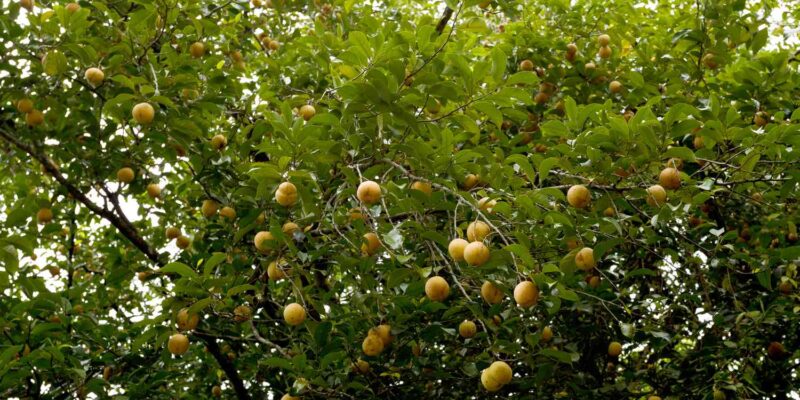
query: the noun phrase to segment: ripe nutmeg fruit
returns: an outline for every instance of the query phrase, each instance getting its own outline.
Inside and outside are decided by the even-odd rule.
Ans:
[[[204,56],[205,52],[205,45],[201,42],[194,42],[190,47],[190,53],[192,57],[197,58]]]
[[[291,303],[285,307],[283,314],[285,322],[290,325],[296,326],[303,323],[306,317],[306,312],[303,306],[297,303]]]
[[[135,105],[132,110],[132,116],[136,122],[143,125],[152,123],[154,119],[155,111],[153,107],[148,103],[143,102]]]
[[[426,281],[425,288],[425,292],[427,297],[432,301],[442,301],[446,299],[449,295],[450,289],[449,285],[445,279],[439,276],[435,276],[430,278]]]
[[[168,341],[168,349],[172,354],[177,355],[182,355],[188,351],[189,345],[189,340],[185,335],[178,333],[171,335]]]
[[[363,182],[358,186],[357,191],[357,198],[363,203],[369,205],[376,203],[380,200],[382,194],[380,185],[373,181],[369,180]]]
[[[104,73],[101,69],[94,67],[88,68],[85,72],[84,76],[87,81],[94,87],[99,86],[103,82],[105,77]]]
[[[307,121],[314,117],[316,113],[316,112],[315,108],[311,105],[304,105],[299,108],[298,112],[301,117],[306,121]]]
[[[278,187],[275,193],[275,198],[277,202],[281,205],[285,207],[290,207],[294,205],[298,199],[298,195],[296,186],[290,182],[282,182]]]
[[[538,303],[539,295],[539,290],[537,286],[534,282],[528,281],[522,281],[515,287],[514,294],[514,298],[516,302],[519,307],[527,308],[532,306]]]
[[[591,194],[588,188],[582,185],[574,185],[569,188],[567,195],[567,200],[570,205],[576,208],[584,208],[588,206],[591,200]]]
[[[681,178],[678,169],[671,167],[669,167],[662,170],[659,175],[659,184],[666,189],[676,189],[680,188],[681,184]]]

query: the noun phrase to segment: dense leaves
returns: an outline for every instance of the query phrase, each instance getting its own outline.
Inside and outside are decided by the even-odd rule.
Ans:
[[[800,8],[780,1],[529,1],[361,2],[124,0],[60,4],[25,0],[5,4],[0,20],[0,212],[0,398],[290,398],[697,398],[786,398],[800,387],[799,244],[797,240],[800,126],[800,51],[795,50]]]

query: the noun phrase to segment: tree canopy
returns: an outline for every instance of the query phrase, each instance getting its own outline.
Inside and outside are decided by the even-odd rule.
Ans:
[[[797,240],[800,136],[800,9],[794,1],[696,0],[482,1],[103,0],[74,2],[3,1],[0,31],[0,397],[32,399],[98,398],[403,399],[441,398],[710,399],[796,398],[800,389],[800,245]]]

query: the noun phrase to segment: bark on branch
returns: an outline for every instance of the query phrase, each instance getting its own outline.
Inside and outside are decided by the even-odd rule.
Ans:
[[[251,398],[240,377],[235,367],[227,357],[226,355],[222,354],[220,347],[216,342],[216,338],[207,334],[195,331],[194,335],[204,341],[209,352],[217,361],[219,365],[223,370],[230,381],[239,400],[250,400]]]
[[[440,35],[442,34],[444,30],[452,16],[454,12],[453,8],[447,7],[446,7],[441,18],[440,19],[436,27],[436,32]]]
[[[160,260],[158,254],[138,233],[133,225],[123,216],[119,216],[112,211],[108,209],[101,207],[88,198],[84,193],[68,180],[64,176],[53,162],[47,155],[28,144],[21,141],[4,127],[0,129],[0,136],[7,141],[37,160],[49,174],[65,188],[71,196],[80,202],[95,214],[109,221],[124,236],[149,259],[158,266],[163,266],[164,262]]]
[[[48,156],[34,147],[20,140],[12,133],[13,125],[6,120],[0,128],[0,137],[37,160],[49,174],[55,178],[68,192],[72,197],[80,202],[95,214],[109,221],[124,236],[150,260],[158,266],[164,266],[164,261],[160,259],[158,254],[139,234],[136,229],[122,213],[116,198],[112,196],[111,199],[120,215],[107,208],[98,205],[92,201],[79,189],[64,177],[58,168]],[[214,338],[204,334],[196,333],[206,344],[210,352],[215,358],[233,386],[239,400],[250,400],[251,398],[240,377],[235,367],[220,350]]]

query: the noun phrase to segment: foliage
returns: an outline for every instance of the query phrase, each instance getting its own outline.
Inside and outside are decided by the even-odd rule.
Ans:
[[[800,8],[781,12],[779,30],[769,19],[779,2],[661,0],[644,6],[631,0],[439,2],[397,0],[378,2],[151,0],[32,4],[27,0],[5,4],[0,20],[0,144],[0,267],[0,392],[3,398],[99,397],[169,399],[221,396],[232,398],[401,398],[784,398],[799,387],[800,335],[797,240],[800,126],[798,52],[787,47],[780,30],[796,31]],[[476,266],[452,259],[447,246],[477,220],[488,226],[489,261]],[[182,308],[200,315],[199,325],[180,320],[191,345],[185,355],[171,355],[177,317]],[[506,361],[514,376],[488,393],[480,376],[496,361]],[[539,290],[534,307],[519,307],[514,300],[516,284],[528,280]],[[449,296],[435,302],[426,281],[440,275],[449,285]],[[566,198],[567,189],[579,183],[590,191],[587,207]],[[492,305],[479,295],[487,280],[503,292],[503,300]],[[380,184],[380,199],[373,202],[356,189],[367,179]],[[666,203],[648,200],[648,187],[660,183],[668,188]],[[154,121],[145,124],[132,110],[140,102],[154,107]],[[119,183],[123,166],[135,171],[131,183]],[[621,356],[608,355],[610,342],[622,343]],[[291,313],[296,326],[284,322],[284,308],[292,302]],[[599,34],[609,34],[609,48],[601,48]],[[366,233],[377,233],[378,245],[371,248]],[[84,73],[91,67],[102,69],[103,77]],[[591,247],[596,267],[581,252]]]

